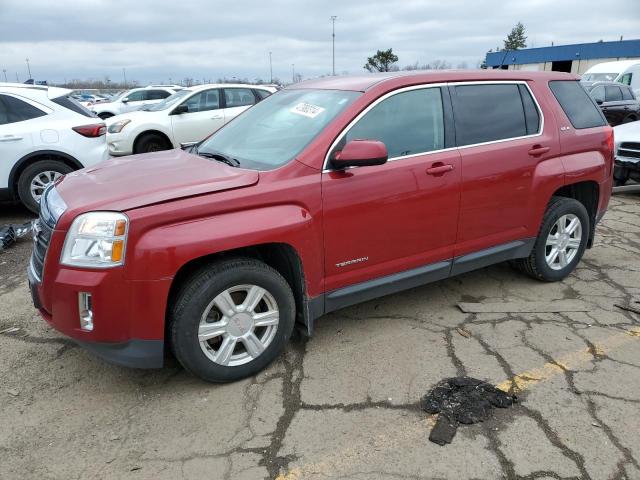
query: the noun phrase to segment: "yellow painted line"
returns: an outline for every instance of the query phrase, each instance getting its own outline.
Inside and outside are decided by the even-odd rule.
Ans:
[[[563,373],[565,369],[572,369],[589,363],[593,357],[592,353],[587,347],[585,349],[570,353],[560,358],[554,363],[550,362],[546,363],[540,368],[536,368],[517,374],[511,379],[505,381],[497,385],[497,388],[514,393],[518,393],[538,383]],[[640,327],[636,327],[623,333],[614,335],[594,344],[596,355],[602,355],[640,337]]]

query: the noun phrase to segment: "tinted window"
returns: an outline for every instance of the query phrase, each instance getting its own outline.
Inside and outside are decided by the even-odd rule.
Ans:
[[[127,94],[128,101],[143,101],[145,98],[145,92],[141,90],[142,91],[139,91],[133,92],[128,95]]]
[[[593,89],[590,93],[593,99],[600,102],[604,102],[605,100],[605,90],[603,86],[598,86]]]
[[[574,128],[579,129],[606,125],[606,122],[602,114],[582,86],[576,81],[550,81],[549,86]]]
[[[622,90],[623,100],[634,100],[634,95],[630,88],[626,87],[622,87],[621,90]]]
[[[518,85],[514,84],[488,84],[484,85],[464,85],[454,87],[454,93],[453,97],[455,112],[456,136],[460,146],[518,137],[527,135],[527,128],[523,105]]]
[[[14,123],[31,119],[46,115],[46,113],[35,107],[23,101],[7,95],[0,95],[0,124]]]
[[[147,92],[146,99],[149,100],[161,100],[171,95],[169,92],[162,90],[148,90]]]
[[[212,89],[203,91],[189,98],[184,104],[188,106],[188,113],[213,110],[220,108],[219,99],[219,89]]]
[[[626,73],[620,78],[619,82],[626,85],[631,85],[631,82],[633,74],[631,73]]]
[[[257,95],[260,101],[261,100],[271,95],[271,92],[270,92],[266,90],[257,89],[253,91],[257,94]]]
[[[386,145],[389,158],[421,153],[444,148],[444,127],[442,98],[440,88],[427,88],[399,93],[384,100],[375,106],[350,129],[345,137],[346,141],[358,139],[380,140]]]
[[[614,86],[606,86],[605,89],[605,98],[607,102],[616,101],[621,101],[622,99],[622,95],[620,87]]]
[[[255,103],[255,97],[250,89],[236,88],[227,89],[223,91],[225,91],[225,99],[227,108],[234,107],[252,105]]]
[[[68,96],[63,96],[55,98],[51,101],[65,108],[87,117],[95,117],[96,115],[74,99]]]
[[[523,85],[519,85],[519,88],[525,113],[526,130],[528,135],[537,134],[540,128],[540,114],[537,108],[529,90]]]

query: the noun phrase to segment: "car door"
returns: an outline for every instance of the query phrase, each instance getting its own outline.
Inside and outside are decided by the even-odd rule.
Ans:
[[[469,82],[449,85],[454,109],[456,133],[456,142],[460,150],[462,163],[461,198],[456,257],[479,251],[489,254],[488,249],[502,245],[505,249],[518,246],[510,243],[528,237],[535,225],[533,186],[537,165],[559,154],[559,143],[553,130],[555,123],[552,118],[545,122],[540,108],[526,82]]]
[[[624,115],[621,122],[625,122],[638,120],[640,112],[640,104],[636,99],[631,88],[628,86],[621,86],[621,88],[624,103],[623,107],[624,111]]]
[[[244,111],[256,103],[257,100],[252,89],[246,88],[224,88],[224,95],[225,107],[224,111],[225,123],[231,120]]]
[[[44,116],[48,113],[29,102],[11,95],[0,94],[0,188],[8,188],[9,174],[17,161],[32,151],[34,140],[32,135],[34,128],[28,120]]]
[[[326,290],[331,291],[395,273],[410,276],[423,267],[425,275],[434,280],[448,276],[456,236],[460,187],[460,155],[453,145],[452,129],[445,126],[451,122],[451,107],[447,90],[438,86],[401,89],[379,99],[355,119],[334,143],[322,176],[323,216],[325,239],[325,258]],[[330,169],[330,158],[352,139],[381,140],[387,147],[389,159],[384,165],[335,170]]]
[[[137,90],[129,94],[120,101],[120,113],[124,113],[138,110],[142,107],[146,98],[145,90]]]
[[[170,117],[175,144],[200,141],[221,127],[224,123],[224,113],[221,108],[220,99],[220,89],[213,88],[197,92],[182,102],[179,106],[185,106],[187,110],[182,113],[177,113],[175,108]]]
[[[624,108],[626,103],[622,98],[622,92],[619,86],[612,85],[605,85],[605,100],[601,107],[605,116],[611,125],[617,125],[621,123],[626,113]]]

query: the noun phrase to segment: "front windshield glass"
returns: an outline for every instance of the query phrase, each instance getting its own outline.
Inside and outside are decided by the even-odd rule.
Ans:
[[[177,92],[165,98],[165,99],[158,103],[146,106],[140,110],[147,111],[158,111],[165,110],[172,107],[178,103],[186,96],[194,92],[190,90],[181,90]]]
[[[599,81],[614,81],[618,74],[616,73],[593,73],[589,74],[586,74],[582,76],[581,80],[586,81],[592,82]]]
[[[274,169],[289,162],[305,148],[324,128],[332,120],[359,96],[360,92],[334,90],[285,90],[275,93],[249,109],[203,142],[197,149],[198,154],[220,154],[238,161],[241,167],[262,170]]]

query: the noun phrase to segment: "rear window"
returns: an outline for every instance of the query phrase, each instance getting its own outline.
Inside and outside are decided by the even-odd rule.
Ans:
[[[525,136],[532,133],[536,133],[539,127],[539,114],[526,88],[527,95],[521,96],[519,84],[484,84],[482,85],[463,85],[454,87],[453,101],[454,105],[457,142],[459,146],[469,145]],[[527,112],[525,116],[525,107]]]
[[[74,99],[69,96],[61,96],[63,97],[52,98],[51,101],[62,107],[87,117],[95,117],[96,115]]]
[[[581,129],[607,125],[606,121],[600,110],[585,90],[577,81],[565,80],[549,81],[550,88],[574,128]]]

